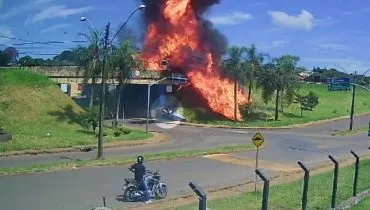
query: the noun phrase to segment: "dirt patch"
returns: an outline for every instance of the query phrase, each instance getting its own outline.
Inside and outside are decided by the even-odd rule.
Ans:
[[[123,208],[121,209],[150,210],[164,210],[173,209],[186,205],[193,204],[198,202],[198,197],[193,194],[189,194],[181,197],[175,197],[156,202],[151,205],[138,204]],[[254,191],[254,182],[252,181],[247,183],[219,188],[207,188],[207,197],[211,200],[228,197],[236,196],[241,194],[241,193]],[[270,177],[270,186],[273,186],[292,182],[297,181],[303,178],[303,171],[299,170],[296,170],[288,173],[284,173],[280,176]],[[333,170],[333,163],[325,163],[322,165],[311,169],[311,176],[327,172]],[[354,163],[354,158],[345,158],[340,160],[340,167],[348,166]],[[262,181],[259,181],[257,185],[258,189],[262,189],[263,183]],[[361,160],[370,159],[370,155],[361,157]]]
[[[255,159],[249,158],[233,157],[232,155],[228,154],[213,154],[215,155],[210,155],[202,156],[209,159],[216,160],[227,163],[241,165],[251,167],[255,167]],[[278,171],[285,173],[300,170],[298,166],[294,165],[295,166],[285,164],[281,164],[267,161],[259,160],[259,166],[264,169]]]

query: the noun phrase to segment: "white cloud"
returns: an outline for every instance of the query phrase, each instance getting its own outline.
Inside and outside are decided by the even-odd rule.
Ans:
[[[42,33],[45,33],[53,31],[60,29],[69,27],[71,24],[58,24],[44,29],[40,32]]]
[[[216,16],[214,16],[210,17],[211,22],[215,23],[213,24],[224,25],[237,25],[253,19],[253,18],[250,14],[241,12],[232,12],[231,14]]]
[[[343,14],[346,15],[350,15],[354,14],[354,12],[348,11],[344,11]]]
[[[67,8],[66,5],[53,5],[42,11],[34,15],[32,19],[32,22],[38,22],[43,20],[56,18],[61,17],[67,17],[73,15],[75,15],[86,12],[92,9],[92,7],[88,6],[90,7],[72,8]]]
[[[0,26],[0,35],[8,37],[14,37],[12,33],[11,29],[5,26]],[[12,40],[2,37],[0,37],[0,43],[3,44],[9,43]]]
[[[300,14],[296,16],[287,14],[286,12],[278,11],[270,11],[268,12],[269,14],[272,18],[272,22],[282,27],[300,29],[308,30],[312,30],[315,26],[315,19],[313,15],[309,12],[305,10],[302,10]]]
[[[0,20],[5,20],[21,14],[24,14],[30,11],[37,10],[43,8],[48,3],[54,0],[27,0],[29,1],[22,2],[22,3],[18,5],[13,7],[6,11],[1,13],[0,16]],[[1,1],[3,0],[0,0],[0,5],[1,3]]]
[[[275,40],[277,41],[268,42],[270,43],[265,42],[261,42],[257,44],[257,47],[262,50],[264,51],[268,51],[274,48],[278,48],[286,45],[290,42],[286,40]]]

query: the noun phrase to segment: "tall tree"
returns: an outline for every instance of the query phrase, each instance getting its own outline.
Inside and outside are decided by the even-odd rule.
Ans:
[[[7,66],[11,60],[11,57],[9,56],[10,55],[2,51],[0,51],[0,66]]]
[[[91,29],[89,34],[80,34],[85,37],[89,40],[90,44],[88,47],[79,47],[73,51],[78,57],[76,63],[83,68],[84,72],[83,72],[86,84],[90,78],[91,80],[90,100],[89,105],[89,111],[91,111],[94,104],[95,99],[96,81],[97,76],[101,74],[102,60],[102,52],[101,54],[102,48],[101,41],[100,39],[101,33],[97,33]]]
[[[247,71],[247,64],[244,62],[243,57],[246,51],[246,48],[242,47],[241,48],[237,47],[234,46],[229,49],[229,56],[224,62],[224,69],[225,73],[231,77],[234,81],[234,119],[236,122],[237,118],[237,113],[238,107],[237,98],[238,82],[244,82],[246,77]]]
[[[17,60],[19,55],[17,50],[15,49],[17,48],[11,47],[7,47],[4,51],[4,53],[8,54],[10,58],[12,63],[16,63]]]
[[[121,100],[121,95],[125,84],[127,80],[130,76],[131,72],[132,69],[137,68],[142,66],[140,61],[134,58],[136,57],[134,56],[136,52],[132,46],[131,42],[127,39],[126,41],[120,44],[118,48],[114,48],[112,51],[112,55],[110,57],[110,66],[113,74],[117,76],[119,83],[116,90],[117,94],[116,114],[115,119],[115,126],[117,126],[118,125],[119,115]]]
[[[248,105],[247,109],[248,113],[249,113],[251,97],[252,93],[253,83],[261,68],[264,58],[264,54],[260,53],[258,53],[256,48],[254,44],[252,44],[251,47],[246,48],[246,52],[247,56],[246,57],[246,61],[249,65],[250,66],[248,76],[249,83],[248,90]]]
[[[275,121],[279,120],[279,101],[280,103],[282,93],[284,93],[284,98],[287,104],[291,104],[294,99],[294,93],[298,85],[298,80],[296,72],[296,66],[299,59],[298,57],[286,55],[274,60],[270,63],[265,65],[259,76],[257,85],[262,88],[262,97],[265,103],[268,103],[272,98],[275,93]]]

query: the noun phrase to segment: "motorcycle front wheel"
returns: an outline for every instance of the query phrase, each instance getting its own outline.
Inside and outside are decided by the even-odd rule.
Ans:
[[[155,189],[155,194],[157,199],[164,199],[167,195],[168,191],[167,193],[167,186],[165,184],[161,183],[162,184],[157,185]]]
[[[134,186],[130,186],[126,188],[124,192],[124,199],[128,202],[134,202],[135,200],[135,196],[136,188]]]

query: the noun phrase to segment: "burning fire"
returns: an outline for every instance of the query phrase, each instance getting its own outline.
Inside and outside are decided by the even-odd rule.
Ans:
[[[160,18],[149,23],[148,30],[143,57],[147,69],[154,70],[162,70],[162,60],[169,58],[171,67],[181,68],[188,78],[193,88],[201,94],[207,102],[210,108],[215,112],[221,114],[230,119],[234,119],[234,81],[223,76],[219,67],[219,59],[211,49],[208,43],[203,39],[207,39],[202,21],[193,7],[192,0],[162,0],[160,4]],[[244,90],[238,89],[238,104],[247,104],[247,95]],[[243,117],[238,109],[237,114],[238,120]],[[204,55],[196,56],[195,61],[193,55],[199,53]],[[198,65],[193,64],[198,62]]]

